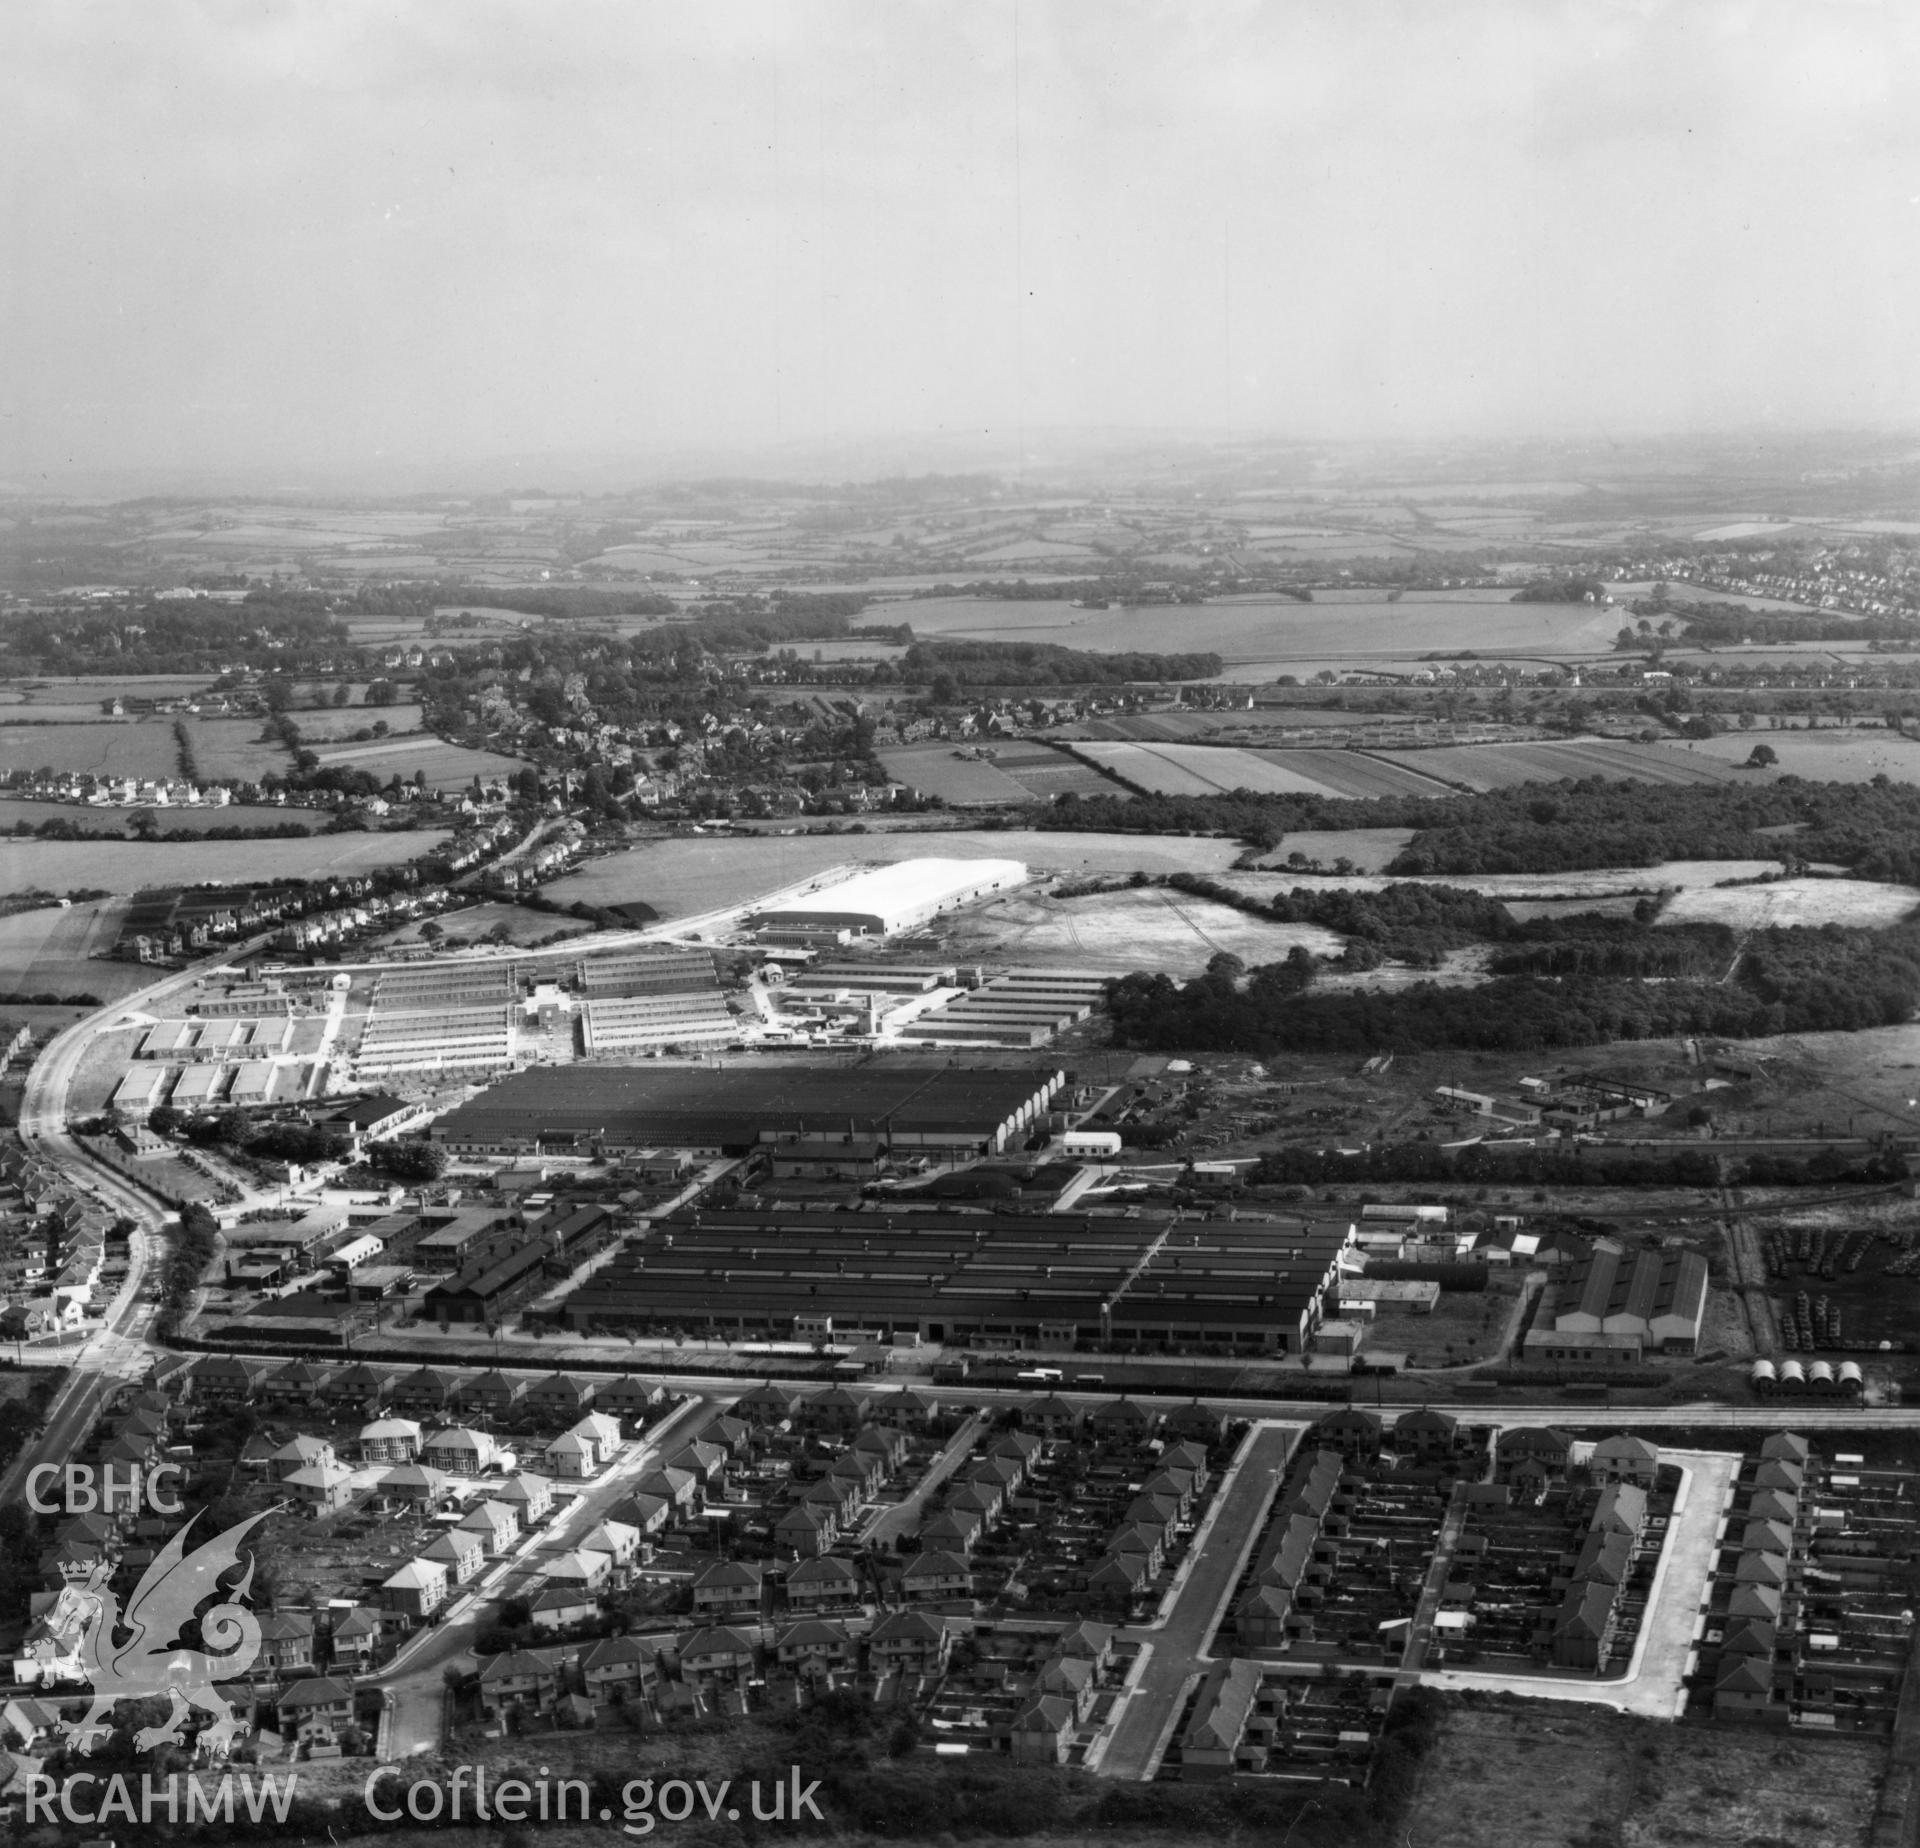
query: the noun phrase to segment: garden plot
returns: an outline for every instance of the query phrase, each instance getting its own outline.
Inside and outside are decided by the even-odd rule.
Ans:
[[[1344,938],[1318,925],[1269,922],[1213,902],[1153,887],[1064,900],[1025,894],[1002,900],[959,922],[950,944],[956,954],[1119,974],[1144,969],[1185,977],[1201,973],[1215,954],[1230,953],[1250,965],[1280,961],[1297,946],[1319,957],[1335,957],[1344,951]]]
[[[1795,878],[1757,886],[1694,888],[1675,893],[1662,910],[1659,924],[1723,923],[1741,930],[1839,925],[1856,928],[1882,928],[1901,921],[1920,907],[1920,892],[1908,887],[1845,879]]]

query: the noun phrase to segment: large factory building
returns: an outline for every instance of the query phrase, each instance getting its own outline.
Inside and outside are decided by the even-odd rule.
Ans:
[[[1028,868],[1019,861],[992,859],[919,858],[865,871],[827,889],[772,905],[753,915],[754,926],[777,932],[848,932],[852,937],[889,935],[921,925],[939,913],[1025,883]]]

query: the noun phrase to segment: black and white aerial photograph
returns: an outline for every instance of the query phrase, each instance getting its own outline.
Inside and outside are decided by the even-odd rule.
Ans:
[[[1920,1848],[1920,9],[1891,0],[10,0],[0,10],[0,1833],[36,1848],[614,1848],[1597,1848]]]

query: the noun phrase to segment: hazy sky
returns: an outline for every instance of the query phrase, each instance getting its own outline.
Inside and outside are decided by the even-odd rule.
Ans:
[[[0,15],[0,476],[17,483],[103,467],[285,467],[755,444],[843,433],[1164,426],[1313,436],[1578,432],[1920,421],[1920,6],[1827,0],[1478,3],[1474,0],[891,0],[758,6],[708,0],[200,4],[9,0]]]

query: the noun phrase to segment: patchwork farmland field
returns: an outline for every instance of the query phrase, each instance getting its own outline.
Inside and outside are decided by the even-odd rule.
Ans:
[[[650,841],[592,863],[543,889],[562,906],[581,901],[597,906],[644,901],[669,920],[748,903],[756,897],[836,867],[925,857],[1012,858],[1034,869],[1084,875],[1132,872],[1224,872],[1240,850],[1231,840],[1011,830],[929,830],[793,836],[763,834]]]
[[[1739,774],[1719,759],[1672,745],[1596,739],[1577,739],[1568,741],[1436,747],[1416,750],[1383,750],[1370,755],[1476,793],[1532,782],[1548,782],[1589,777],[1674,784],[1720,782]]]
[[[1049,801],[1061,794],[1123,796],[1127,793],[1108,778],[1053,745],[1031,741],[1016,741],[994,747],[994,765],[1027,791],[1030,797]]]
[[[1396,795],[1443,795],[1451,792],[1445,784],[1419,772],[1412,764],[1367,753],[1338,750],[1246,748],[1197,744],[1087,741],[1076,746],[1077,753],[1150,794],[1204,795],[1245,789],[1259,793],[1330,795],[1368,799]]]
[[[278,740],[263,739],[264,721],[255,718],[227,719],[186,719],[200,776],[207,780],[256,782],[268,774],[285,774],[292,766],[292,756]]]
[[[515,758],[453,744],[425,732],[403,737],[316,747],[315,754],[323,766],[348,766],[369,771],[384,782],[396,776],[411,782],[419,772],[427,788],[456,789],[476,779],[499,779],[517,772],[523,765]]]
[[[202,883],[229,884],[287,878],[312,878],[394,864],[423,855],[449,837],[449,830],[423,830],[382,834],[346,833],[301,840],[264,840],[194,843],[116,844],[107,852],[96,842],[0,841],[0,894],[43,889],[57,894],[78,888],[101,888],[129,894],[145,887]]]
[[[179,768],[177,743],[170,721],[105,721],[46,725],[0,724],[0,770],[88,772],[103,776],[149,779],[177,776]]]
[[[1846,879],[1796,878],[1755,886],[1686,889],[1676,893],[1660,913],[1659,924],[1724,923],[1740,930],[1835,925],[1859,928],[1883,927],[1901,921],[1920,907],[1920,892],[1907,887]]]

